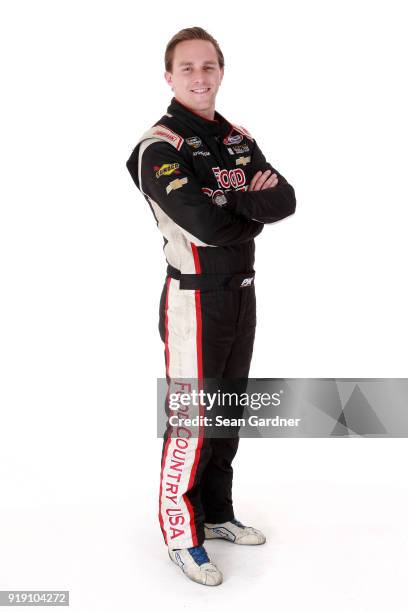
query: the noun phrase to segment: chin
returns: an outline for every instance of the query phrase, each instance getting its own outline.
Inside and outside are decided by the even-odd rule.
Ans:
[[[194,107],[204,109],[209,107],[211,102],[203,100],[201,101],[195,101]]]
[[[205,109],[210,107],[213,101],[211,98],[201,99],[203,100],[198,100],[195,98],[193,98],[190,103],[191,106],[196,108]]]

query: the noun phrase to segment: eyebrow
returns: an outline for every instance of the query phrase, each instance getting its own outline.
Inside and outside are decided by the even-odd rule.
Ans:
[[[217,65],[217,63],[218,62],[214,61],[207,60],[202,63],[209,65]],[[179,63],[179,66],[182,66],[193,65],[193,62],[188,62],[184,61]]]

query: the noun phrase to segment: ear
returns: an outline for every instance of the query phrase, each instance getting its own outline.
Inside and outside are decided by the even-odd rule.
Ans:
[[[224,76],[224,68],[225,67],[221,68],[220,73],[221,73],[220,80],[220,85],[222,81]]]
[[[173,84],[172,75],[171,73],[166,71],[164,74],[164,77],[166,81],[169,85],[171,88]]]

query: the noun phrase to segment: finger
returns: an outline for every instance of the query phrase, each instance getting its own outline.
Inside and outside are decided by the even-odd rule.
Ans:
[[[254,190],[254,187],[258,179],[262,174],[261,170],[260,172],[259,170],[254,176],[252,179],[250,183],[249,190]]]
[[[270,189],[275,187],[277,183],[275,181],[274,183],[270,183],[266,184],[263,185],[262,190],[266,189]]]
[[[272,174],[272,175],[268,177],[266,182],[272,182],[276,180],[277,179],[277,175],[276,174]]]
[[[271,170],[267,170],[267,171],[263,173],[262,177],[259,178],[257,182],[257,187],[259,187],[259,189],[263,189],[266,182],[271,178],[270,175]]]
[[[249,189],[251,190],[253,189],[256,182],[262,173],[259,169],[258,172],[253,176],[249,185]]]
[[[274,174],[264,183],[263,188],[264,189],[273,187],[278,183],[278,179],[276,175]]]
[[[265,172],[261,174],[261,175],[256,182],[256,183],[254,187],[255,190],[260,190],[265,182],[269,177],[269,175],[271,172],[271,170],[266,170]]]

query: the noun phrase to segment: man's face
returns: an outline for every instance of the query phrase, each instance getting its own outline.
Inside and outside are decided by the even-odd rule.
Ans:
[[[194,111],[204,114],[213,111],[215,106],[215,100],[224,72],[219,65],[216,50],[211,42],[200,40],[188,40],[177,44],[174,50],[172,72],[165,72],[166,80],[172,88],[175,96],[180,102]]]

